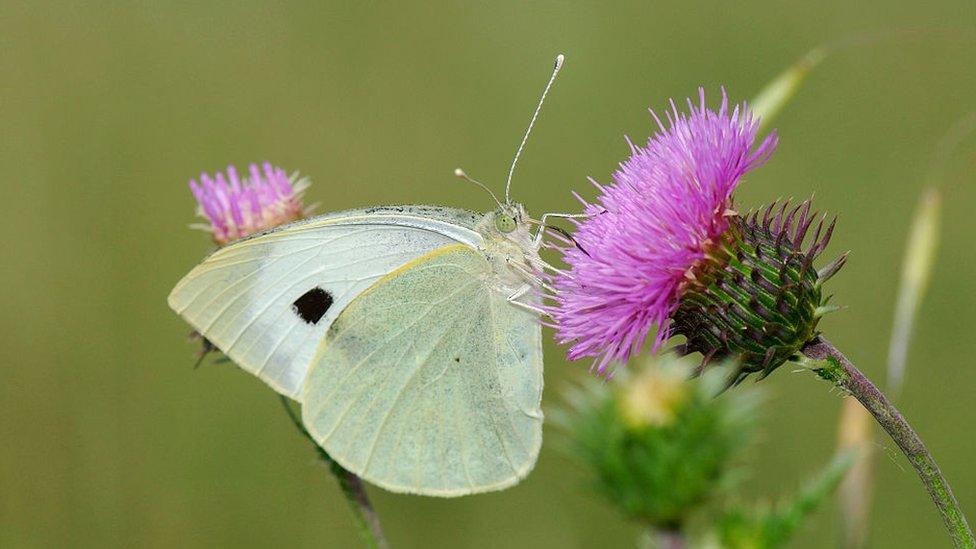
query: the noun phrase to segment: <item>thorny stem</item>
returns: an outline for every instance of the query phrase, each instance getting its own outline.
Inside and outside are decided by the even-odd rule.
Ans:
[[[317,444],[305,428],[300,419],[292,408],[287,397],[280,396],[282,404],[292,422],[301,433],[305,437],[312,443],[322,460],[327,464],[339,483],[340,487],[350,506],[365,544],[369,547],[377,549],[388,549],[388,544],[383,533],[379,519],[368,497],[363,481],[355,474],[345,469],[330,457],[328,453]]]
[[[824,338],[818,337],[803,348],[803,354],[814,361],[810,366],[822,379],[833,383],[857,399],[874,417],[879,424],[892,438],[912,464],[938,509],[956,548],[976,549],[976,540],[958,503],[934,459],[916,433],[901,414],[881,391],[869,380],[838,350]]]

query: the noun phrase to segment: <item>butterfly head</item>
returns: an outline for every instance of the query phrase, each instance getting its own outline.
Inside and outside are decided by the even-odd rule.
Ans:
[[[482,235],[491,241],[498,243],[512,254],[517,254],[519,250],[535,249],[534,240],[530,226],[532,222],[522,205],[518,203],[502,204],[495,210],[486,214],[482,223]]]
[[[538,245],[531,229],[533,221],[528,215],[523,206],[518,203],[506,204],[502,203],[495,210],[485,213],[476,230],[481,234],[483,241],[480,247],[495,267],[494,272],[505,279],[506,288],[512,290],[524,284],[526,279],[521,275],[512,275],[512,265],[519,265],[521,269],[533,269],[533,260],[538,260]]]
[[[509,234],[515,231],[519,225],[523,223],[524,214],[524,210],[520,204],[502,204],[493,214],[495,227],[501,234]]]

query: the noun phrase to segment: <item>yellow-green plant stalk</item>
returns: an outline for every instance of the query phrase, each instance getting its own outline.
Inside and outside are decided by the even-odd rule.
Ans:
[[[942,194],[939,188],[945,179],[944,174],[949,158],[964,139],[976,131],[976,111],[958,120],[946,133],[936,147],[926,181],[928,187],[922,191],[911,226],[904,256],[888,358],[887,381],[889,391],[895,399],[901,392],[906,371],[907,357],[916,316],[927,289],[938,245]],[[870,453],[862,453],[842,488],[840,499],[845,545],[849,549],[858,549],[866,544],[869,511],[858,507],[869,504],[871,497],[874,460]],[[857,431],[850,426],[863,422],[867,412],[854,406],[846,405],[841,420],[842,441],[844,432]],[[871,434],[866,430],[859,444],[870,445]]]
[[[888,393],[895,399],[901,393],[906,369],[907,355],[917,312],[928,286],[938,246],[941,202],[941,192],[933,187],[924,190],[912,223],[902,267],[893,328],[889,347],[888,362]]]
[[[927,288],[934,262],[938,241],[941,195],[937,188],[931,187],[923,190],[910,230],[903,262],[888,358],[887,379],[888,392],[894,399],[900,394],[906,369],[907,355],[916,315]],[[870,415],[862,406],[851,400],[844,400],[839,429],[839,447],[859,449],[856,461],[841,486],[840,499],[843,545],[848,549],[858,549],[864,547],[867,541],[873,488],[874,469],[873,432]]]
[[[753,112],[760,121],[759,132],[761,133],[768,129],[773,119],[775,119],[788,102],[793,98],[811,70],[815,67],[825,58],[827,51],[824,47],[819,47],[810,51],[768,83],[753,99],[750,103]]]
[[[875,455],[873,418],[861,404],[854,399],[843,399],[842,404],[838,441],[839,451],[854,452],[851,467],[844,478],[839,489],[839,499],[841,530],[841,546],[847,549],[857,549],[865,547],[867,541],[872,500]]]

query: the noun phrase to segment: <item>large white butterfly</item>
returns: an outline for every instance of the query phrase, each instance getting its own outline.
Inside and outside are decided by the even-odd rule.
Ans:
[[[536,461],[541,446],[543,369],[539,302],[542,262],[538,254],[546,215],[534,235],[523,207],[508,200],[512,171],[525,142],[524,137],[509,173],[505,202],[483,216],[460,209],[424,206],[380,207],[329,214],[289,224],[236,242],[215,251],[176,285],[169,297],[169,305],[224,354],[281,393],[302,403],[302,419],[311,436],[344,468],[387,490],[428,495],[455,496],[500,489],[514,484],[526,476]],[[545,97],[563,61],[561,55],[541,99]]]

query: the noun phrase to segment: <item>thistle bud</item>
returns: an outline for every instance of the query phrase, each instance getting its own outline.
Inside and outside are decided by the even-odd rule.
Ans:
[[[684,353],[700,352],[704,358],[700,368],[704,368],[711,360],[730,358],[738,365],[729,382],[733,384],[740,382],[751,373],[758,373],[760,380],[797,354],[803,346],[818,335],[817,326],[822,316],[838,308],[828,304],[830,297],[823,294],[822,285],[842,267],[847,258],[845,253],[818,272],[814,267],[814,260],[824,251],[832,234],[836,218],[827,225],[825,217],[812,213],[810,200],[793,206],[787,201],[779,205],[775,203],[745,216],[732,215],[729,228],[702,259],[686,272],[686,279],[681,289],[679,305],[672,318],[672,333],[683,335],[687,340],[680,350]]]
[[[651,361],[635,371],[624,371],[605,384],[592,380],[566,395],[569,407],[551,412],[550,417],[568,433],[574,454],[593,472],[598,490],[626,516],[645,525],[664,530],[680,530],[690,513],[731,483],[734,459],[751,437],[757,393],[753,391],[738,391],[717,395],[724,387],[721,373],[715,371],[696,379],[690,379],[694,363],[671,355]]]

